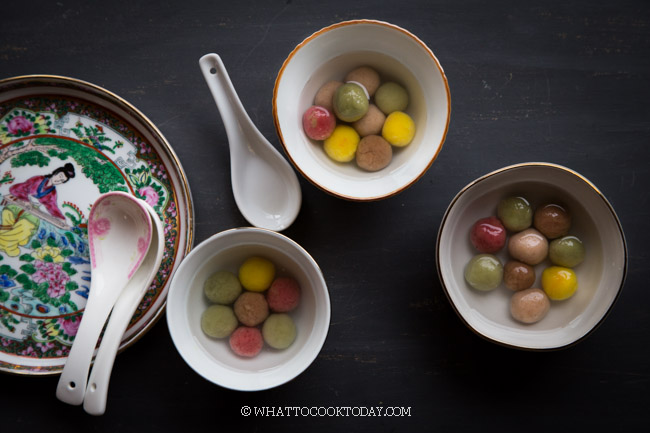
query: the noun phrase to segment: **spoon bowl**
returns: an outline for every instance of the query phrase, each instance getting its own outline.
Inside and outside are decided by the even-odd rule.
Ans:
[[[228,136],[231,164],[231,179],[233,192],[238,208],[249,223],[257,227],[280,231],[290,226],[296,218],[301,206],[301,189],[296,175],[291,166],[260,132],[255,126],[246,112],[236,92],[220,57],[216,54],[206,54],[199,61],[202,72],[218,108]]]
[[[139,268],[147,254],[152,239],[152,223],[148,212],[141,201],[126,193],[120,192],[110,192],[99,197],[92,206],[88,220],[88,234],[91,264],[91,283],[88,299],[77,334],[58,383],[56,394],[59,400],[75,405],[81,404],[84,397],[89,369],[96,344],[106,320],[123,289]]]

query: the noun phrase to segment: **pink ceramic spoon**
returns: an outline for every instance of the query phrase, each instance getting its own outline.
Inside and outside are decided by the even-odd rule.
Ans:
[[[142,264],[126,286],[122,294],[115,304],[101,341],[89,379],[83,402],[84,411],[93,415],[101,415],[105,412],[110,378],[115,358],[124,334],[135,311],[140,304],[143,297],[151,285],[161,265],[165,245],[164,230],[160,219],[153,208],[146,203],[143,203],[151,215],[153,232],[150,248]]]
[[[58,383],[56,394],[59,400],[75,405],[81,404],[86,390],[87,378],[94,351],[102,329],[115,303],[130,279],[139,268],[149,249],[152,236],[152,224],[150,216],[142,201],[126,193],[120,192],[110,192],[99,197],[92,207],[88,221],[88,233],[91,267],[91,282],[89,296],[77,334]]]

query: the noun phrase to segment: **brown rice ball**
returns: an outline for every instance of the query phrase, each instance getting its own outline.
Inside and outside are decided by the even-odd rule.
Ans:
[[[370,104],[367,113],[360,119],[352,124],[354,128],[361,137],[364,137],[370,135],[381,135],[382,128],[386,118],[385,114],[374,104]]]
[[[234,304],[233,310],[238,320],[244,325],[251,327],[258,325],[264,321],[268,317],[269,313],[268,304],[264,295],[258,292],[250,292],[246,291],[238,297]]]
[[[372,68],[368,66],[361,66],[351,71],[346,75],[345,80],[346,82],[353,81],[360,83],[365,87],[370,97],[372,97],[380,84],[380,77],[377,71]]]
[[[339,81],[329,81],[322,86],[318,91],[315,96],[313,105],[321,106],[327,109],[331,112],[333,112],[333,98],[336,91],[343,83]]]
[[[537,322],[546,316],[550,308],[550,300],[544,291],[538,288],[530,288],[525,290],[517,291],[512,295],[510,309],[513,318],[523,323],[530,324]]]
[[[390,162],[392,158],[392,147],[383,137],[376,135],[370,135],[363,137],[359,143],[356,154],[356,161],[358,166],[364,170],[373,172],[385,168]]]

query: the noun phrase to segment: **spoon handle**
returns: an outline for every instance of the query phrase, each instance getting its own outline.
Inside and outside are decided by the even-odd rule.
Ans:
[[[242,104],[229,77],[228,73],[219,55],[212,53],[200,57],[199,64],[202,72],[220,113],[230,143],[234,143],[238,142],[244,131],[257,130]],[[239,146],[231,146],[231,152],[235,150]]]
[[[56,395],[59,400],[72,405],[80,405],[83,400],[86,388],[87,378],[94,351],[102,329],[113,306],[113,303],[93,302],[90,298],[83,313],[80,325],[57,386]],[[96,283],[93,288],[93,281],[91,281],[90,292],[99,290]]]
[[[84,410],[88,413],[94,415],[102,415],[105,411],[110,378],[113,366],[122,338],[131,318],[141,301],[145,291],[126,290],[118,300],[115,305],[98,350],[88,382],[83,403]]]
[[[127,285],[114,307],[107,325],[90,374],[83,403],[84,410],[88,413],[94,415],[101,415],[105,412],[109,385],[114,361],[124,334],[135,312],[147,290],[151,285],[158,272],[164,252],[164,235],[162,223],[153,209],[146,205],[152,219],[154,230],[149,251],[141,267]]]
[[[129,323],[128,319],[132,317],[144,294],[134,291],[125,291],[118,300],[115,305],[103,336],[92,368],[83,402],[83,406],[86,412],[95,415],[101,415],[105,411],[107,392],[114,361],[120,345],[122,337]]]

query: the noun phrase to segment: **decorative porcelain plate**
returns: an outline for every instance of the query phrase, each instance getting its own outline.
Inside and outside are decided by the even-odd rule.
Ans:
[[[121,344],[122,349],[135,341],[155,323],[164,308],[170,277],[193,243],[193,210],[189,186],[179,160],[159,130],[139,111],[123,99],[95,85],[70,78],[51,76],[23,76],[0,81],[0,320],[0,371],[28,374],[54,374],[62,370],[82,317],[90,285],[90,266],[87,235],[87,221],[91,205],[100,194],[110,191],[124,191],[144,200],[154,208],[163,221],[165,236],[165,254],[157,276],[131,321]]]

